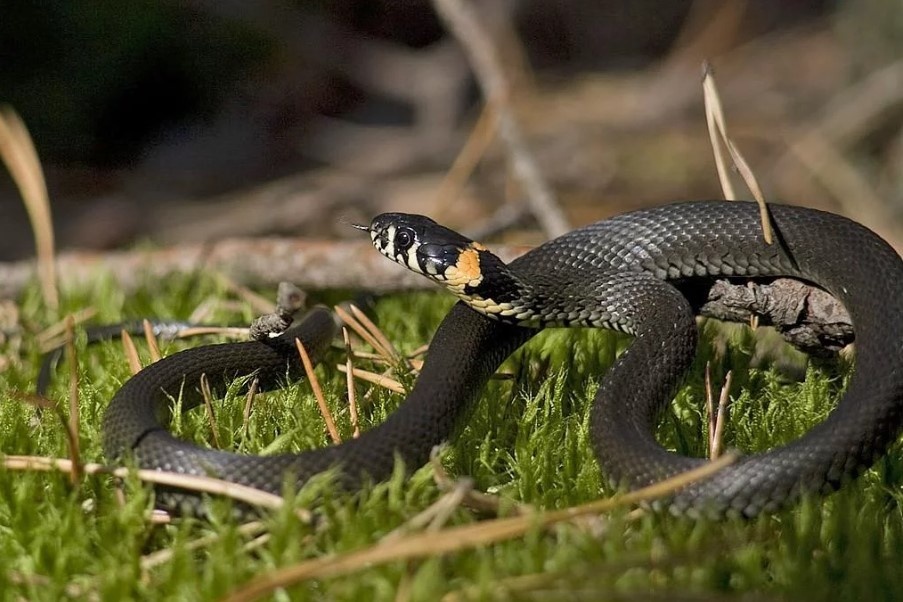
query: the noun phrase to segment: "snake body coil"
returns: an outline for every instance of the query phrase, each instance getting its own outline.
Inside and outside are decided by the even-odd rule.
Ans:
[[[828,418],[800,439],[767,452],[746,457],[707,480],[682,489],[667,504],[675,512],[753,515],[779,508],[806,492],[829,492],[864,471],[897,439],[903,418],[903,262],[895,251],[869,230],[840,216],[808,209],[771,205],[770,212],[779,240],[771,246],[763,243],[758,208],[751,203],[702,201],[634,212],[581,228],[544,244],[506,266],[482,247],[422,217],[385,213],[367,227],[377,248],[391,258],[444,284],[463,299],[440,324],[421,374],[408,398],[384,424],[345,444],[309,452],[268,457],[246,456],[200,448],[172,437],[161,424],[170,407],[167,395],[177,396],[184,385],[182,411],[201,402],[194,386],[204,372],[215,390],[222,390],[235,376],[256,373],[261,389],[274,388],[296,373],[293,339],[298,336],[316,355],[328,346],[334,328],[330,316],[321,310],[274,341],[205,346],[175,354],[141,371],[117,392],[104,418],[104,449],[111,459],[132,453],[139,466],[222,478],[277,493],[287,478],[300,483],[329,468],[337,468],[341,484],[353,489],[364,479],[382,480],[390,475],[397,455],[411,467],[425,463],[433,446],[450,437],[487,380],[507,356],[545,326],[580,325],[620,329],[636,338],[603,379],[591,412],[591,438],[602,469],[608,477],[635,489],[703,463],[662,449],[653,436],[657,419],[692,361],[697,339],[694,309],[683,292],[701,279],[795,277],[818,285],[839,298],[851,314],[856,334],[856,368],[846,392]]]

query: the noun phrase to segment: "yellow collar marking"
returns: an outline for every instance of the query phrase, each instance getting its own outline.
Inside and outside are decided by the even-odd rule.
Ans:
[[[474,248],[468,248],[461,252],[455,265],[448,268],[445,273],[446,286],[447,286],[457,293],[462,294],[466,287],[477,287],[482,282],[483,278],[481,270],[479,252]]]

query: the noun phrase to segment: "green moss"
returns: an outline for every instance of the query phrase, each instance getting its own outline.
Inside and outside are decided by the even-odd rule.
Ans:
[[[586,527],[566,526],[438,558],[376,566],[341,577],[303,582],[278,599],[393,599],[402,587],[416,600],[432,600],[454,591],[469,599],[664,597],[722,598],[735,596],[797,599],[895,599],[903,589],[903,487],[903,464],[899,445],[862,478],[830,498],[808,500],[783,513],[748,521],[703,522],[650,514],[635,519],[621,510]],[[147,522],[154,495],[134,479],[126,479],[126,505],[120,506],[112,478],[92,475],[74,489],[62,473],[0,472],[0,591],[3,599],[56,600],[66,598],[216,600],[258,575],[296,562],[365,548],[406,523],[441,496],[428,466],[408,477],[400,469],[394,478],[351,497],[334,492],[328,479],[320,479],[296,494],[294,504],[315,510],[317,523],[307,525],[288,509],[264,516],[266,539],[241,533],[227,501],[211,501],[211,520],[181,519],[162,527]],[[587,413],[598,379],[630,340],[610,333],[556,330],[539,336],[504,366],[516,379],[491,381],[466,427],[442,455],[446,469],[455,477],[470,476],[478,489],[495,492],[512,501],[552,509],[590,501],[607,492],[587,440]],[[688,453],[705,454],[702,373],[709,360],[716,383],[732,368],[735,382],[727,444],[747,450],[762,449],[797,436],[823,417],[842,388],[847,369],[809,368],[806,382],[786,384],[777,372],[753,368],[754,339],[745,331],[733,331],[724,345],[710,343],[718,334],[707,325],[699,359],[662,423],[660,437],[665,444]],[[302,383],[263,397],[256,405],[246,433],[242,425],[244,399],[233,390],[216,408],[220,444],[249,453],[274,453],[327,445],[324,430],[307,385]],[[67,447],[60,421],[52,411],[40,414],[20,400],[36,378],[38,353],[30,349],[20,364],[13,363],[0,383],[0,437],[3,453],[66,456]],[[184,318],[206,297],[225,294],[213,280],[203,278],[175,279],[126,298],[109,281],[65,297],[64,312],[92,305],[104,321],[148,314]],[[99,429],[104,406],[129,374],[117,342],[85,347],[82,336],[79,342],[80,438],[84,460],[103,461]],[[427,341],[452,302],[442,295],[418,294],[381,299],[374,308],[379,321],[401,350],[410,351]],[[344,438],[352,429],[343,393],[344,379],[330,364],[317,368]],[[209,446],[213,438],[203,410],[184,415],[173,428],[182,436]],[[371,428],[397,407],[401,396],[379,392],[362,409],[363,427]],[[24,324],[41,324],[36,294],[31,289],[21,301]],[[171,559],[142,571],[141,557],[168,548]],[[467,524],[480,519],[474,512],[458,507],[448,524]],[[53,399],[66,400],[67,383],[62,369],[50,392]],[[216,321],[244,323],[251,312],[218,312]],[[210,534],[218,538],[194,550],[191,543]],[[197,343],[166,344],[165,352]]]

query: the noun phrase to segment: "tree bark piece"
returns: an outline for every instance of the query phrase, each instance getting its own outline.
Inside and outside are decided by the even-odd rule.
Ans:
[[[748,282],[738,283],[727,280],[716,280],[709,289],[706,302],[699,309],[701,315],[727,321],[749,322],[756,316],[760,325],[772,325],[791,344],[809,354],[823,357],[832,355],[853,341],[854,337],[851,318],[841,303],[823,290],[793,279],[781,278],[768,282]]]

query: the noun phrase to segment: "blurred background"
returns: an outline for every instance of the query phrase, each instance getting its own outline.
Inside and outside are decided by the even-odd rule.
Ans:
[[[339,219],[363,221],[384,210],[427,212],[454,227],[474,231],[505,206],[522,206],[522,191],[512,184],[504,147],[493,142],[465,186],[450,193],[441,184],[480,116],[481,96],[464,53],[426,0],[336,0],[273,2],[137,0],[129,3],[52,1],[4,3],[0,23],[0,102],[15,108],[29,128],[46,172],[59,248],[119,248],[147,240],[159,245],[261,235],[355,237]],[[731,134],[756,172],[768,198],[843,212],[873,227],[899,245],[897,230],[903,208],[903,1],[743,0],[492,0],[473,3],[499,49],[514,90],[512,108],[521,121],[529,147],[573,226],[632,208],[694,198],[721,197],[705,122],[701,83],[702,60],[713,63]],[[16,188],[5,171],[0,174],[0,262],[32,256],[34,244]],[[527,212],[517,213],[507,239],[530,244],[542,240]]]

